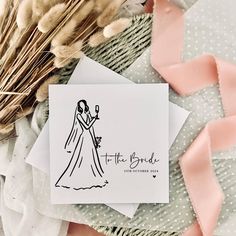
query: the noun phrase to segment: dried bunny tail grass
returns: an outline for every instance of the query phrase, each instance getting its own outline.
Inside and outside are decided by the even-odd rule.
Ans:
[[[81,50],[83,45],[83,40],[80,40],[76,41],[76,42],[72,44],[72,46],[74,49]]]
[[[14,127],[14,126],[13,122],[12,124],[0,124],[0,134],[4,135],[8,134],[13,131]]]
[[[4,109],[3,108],[0,112],[0,121],[2,119],[10,113],[20,107],[18,106],[20,105],[11,105],[13,106],[9,106]]]
[[[10,40],[9,45],[11,47],[17,46],[16,45],[18,40],[21,36],[22,34],[22,30],[19,28],[17,28],[14,32]]]
[[[63,58],[55,57],[54,62],[54,66],[59,69],[60,68],[62,68],[69,64],[72,60],[71,58]]]
[[[17,113],[16,116],[17,119],[28,116],[29,115],[33,113],[34,109],[33,107],[25,107],[25,108]]]
[[[104,27],[110,23],[111,23],[113,19],[117,14],[120,8],[120,7],[124,1],[125,0],[113,0],[115,1],[111,1],[101,14],[99,15],[97,19],[97,23],[99,27]]]
[[[51,43],[52,46],[54,47],[65,44],[70,40],[77,26],[90,14],[94,7],[94,1],[92,0],[90,0],[82,7],[78,10],[69,22],[65,24],[65,25],[57,34],[53,39]]]
[[[89,46],[92,47],[96,47],[102,44],[103,43],[108,42],[106,41],[110,40],[103,35],[103,31],[98,31],[100,32],[97,32],[90,37],[88,43]]]
[[[8,0],[1,0],[0,3],[0,17],[4,16],[8,3]]]
[[[18,6],[18,5],[20,1],[21,0],[13,0],[13,5],[14,7]]]
[[[54,6],[41,18],[38,24],[38,28],[42,33],[46,33],[54,27],[56,26],[58,20],[62,14],[66,9],[66,4],[62,3]]]
[[[70,46],[66,46],[64,45],[58,46],[52,49],[51,51],[56,57],[61,58],[80,58],[81,56],[81,51],[83,44],[84,43],[80,40]]]
[[[107,6],[110,2],[110,0],[95,0],[95,11],[100,12],[102,12]]]
[[[62,3],[66,1],[63,0],[43,0],[45,5],[49,5],[47,6],[51,7],[59,3]]]
[[[51,43],[52,46],[55,47],[61,45],[66,44],[68,41],[72,36],[74,32],[77,25],[76,21],[73,19],[72,19],[67,23],[63,27],[56,35],[52,40]]]
[[[88,2],[77,11],[73,17],[73,18],[76,22],[78,26],[90,13],[91,13],[94,8],[95,5],[94,0],[89,0]]]
[[[17,55],[16,53],[17,51],[16,47],[13,47],[8,50],[6,52],[2,58],[0,59],[4,62],[4,66],[6,67],[10,67],[12,63],[15,59]]]
[[[104,37],[109,38],[110,38],[122,32],[131,25],[131,19],[125,18],[121,18],[111,23],[104,28],[103,33]]]
[[[32,19],[32,0],[24,0],[20,3],[16,19],[17,25],[20,29],[25,29],[30,23]]]
[[[36,93],[36,99],[38,102],[42,102],[46,100],[48,97],[48,88],[50,84],[57,84],[59,80],[59,76],[53,75],[55,76],[50,77],[42,83],[40,87],[38,89]]]
[[[35,17],[37,19],[41,18],[48,10],[49,9],[47,5],[44,2],[44,0],[31,0],[33,1],[32,4],[33,17]]]

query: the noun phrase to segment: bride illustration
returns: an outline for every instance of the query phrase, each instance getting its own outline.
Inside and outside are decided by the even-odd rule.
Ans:
[[[80,100],[77,104],[77,106],[75,110],[72,128],[68,137],[65,144],[64,148],[67,152],[71,154],[70,160],[66,168],[57,181],[55,185],[56,187],[60,187],[68,189],[79,190],[85,190],[95,188],[101,188],[105,187],[109,182],[103,178],[104,171],[101,164],[97,150],[100,146],[101,137],[96,137],[93,125],[98,119],[99,106],[96,104],[95,110],[97,114],[95,117],[92,117],[88,106],[86,100]]]

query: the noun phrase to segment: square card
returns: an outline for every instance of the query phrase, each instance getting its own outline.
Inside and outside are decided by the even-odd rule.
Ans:
[[[133,84],[133,82],[116,73],[95,61],[85,56],[80,60],[80,61],[76,67],[69,81],[70,84]],[[27,163],[49,175],[49,156],[49,121],[47,121],[35,143],[30,152],[26,160]],[[173,143],[176,137],[187,118],[189,114],[189,112],[175,104],[169,102],[169,148]],[[137,209],[139,204],[112,204],[107,204],[107,205],[119,212],[131,218],[133,217]]]
[[[84,203],[167,203],[169,199],[169,163],[168,156],[169,142],[168,138],[169,130],[169,115],[168,84],[146,84],[132,85],[56,85],[50,86],[49,107],[50,111],[49,122],[50,150],[50,165],[51,197],[52,203],[59,204]]]

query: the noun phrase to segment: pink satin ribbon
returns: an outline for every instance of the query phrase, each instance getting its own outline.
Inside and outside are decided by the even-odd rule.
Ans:
[[[181,95],[189,95],[203,88],[214,84],[219,83],[223,106],[227,117],[225,118],[210,122],[206,126],[192,144],[187,151],[180,159],[180,164],[186,187],[192,203],[195,212],[198,220],[183,233],[184,236],[212,236],[217,223],[224,197],[223,193],[213,170],[211,160],[211,155],[213,151],[225,150],[236,144],[236,66],[218,59],[210,55],[205,55],[183,63],[181,57],[183,48],[184,22],[183,11],[171,2],[166,0],[156,0],[154,6],[154,16],[151,51],[151,64],[173,88],[177,92]],[[150,0],[147,7],[150,12],[152,0]]]
[[[184,155],[180,159],[180,164],[186,187],[197,217],[198,224],[196,223],[187,230],[184,235],[199,236],[197,235],[212,236],[215,229],[220,212],[224,197],[224,195],[216,178],[211,161],[212,152],[226,150],[236,144],[236,132],[232,132],[232,128],[236,126],[236,116],[231,116],[225,118],[210,122],[206,126],[201,132]]]
[[[68,231],[68,236],[104,236],[104,234],[99,233],[94,229],[86,225],[82,224],[70,223],[70,225]]]

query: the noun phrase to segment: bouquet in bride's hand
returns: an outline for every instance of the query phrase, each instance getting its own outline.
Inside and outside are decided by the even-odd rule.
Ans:
[[[101,147],[100,142],[101,144],[102,137],[96,137],[96,140],[97,148],[100,148]]]

